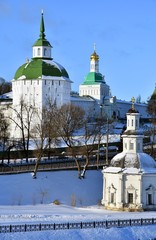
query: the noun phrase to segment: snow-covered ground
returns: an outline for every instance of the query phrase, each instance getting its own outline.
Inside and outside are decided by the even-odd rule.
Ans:
[[[99,204],[102,197],[102,174],[100,170],[91,170],[86,172],[86,178],[81,180],[77,178],[77,171],[63,171],[43,172],[37,173],[37,179],[33,179],[30,173],[25,174],[5,175],[0,175],[0,225],[34,223],[59,223],[91,221],[102,221],[106,219],[114,219],[149,218],[156,217],[156,212],[129,213],[125,212],[114,212],[105,210]],[[65,239],[78,240],[103,240],[107,239],[114,240],[152,239],[156,238],[156,226],[135,227],[117,228],[103,229],[105,228],[73,230],[61,230],[36,232],[12,233],[0,233],[0,240],[29,240],[27,239],[48,240],[52,239],[55,240]],[[61,204],[59,205],[52,204],[56,199]]]

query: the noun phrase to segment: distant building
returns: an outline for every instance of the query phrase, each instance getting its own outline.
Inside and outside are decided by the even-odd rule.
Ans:
[[[152,157],[147,154],[143,152],[143,134],[139,127],[140,115],[138,111],[134,107],[134,103],[132,100],[132,108],[130,108],[127,114],[127,128],[122,136],[123,140],[123,151],[115,156],[111,161],[110,166],[103,169],[103,196],[102,203],[106,209],[117,210],[141,211],[142,210],[156,210],[156,162]]]

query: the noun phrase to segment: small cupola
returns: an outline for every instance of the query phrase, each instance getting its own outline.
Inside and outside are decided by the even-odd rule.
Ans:
[[[90,59],[90,72],[94,72],[99,73],[99,57],[96,52],[96,46],[94,43],[94,52],[91,54]]]
[[[43,12],[42,10],[41,18],[40,29],[40,33],[39,38],[35,43],[33,46],[33,59],[43,59],[52,60],[51,53],[51,49],[52,47],[48,40],[45,37],[45,32],[44,21]]]
[[[132,104],[132,107],[128,110],[127,115],[127,130],[134,131],[138,130],[140,128],[139,125],[140,114],[139,113],[135,108],[134,106],[135,100],[133,96],[131,100]]]

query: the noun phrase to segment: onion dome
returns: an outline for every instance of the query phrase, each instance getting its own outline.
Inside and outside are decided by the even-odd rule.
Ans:
[[[98,56],[95,50],[94,50],[93,54],[91,54],[90,58],[91,60],[95,60],[95,61],[99,60],[99,54]]]

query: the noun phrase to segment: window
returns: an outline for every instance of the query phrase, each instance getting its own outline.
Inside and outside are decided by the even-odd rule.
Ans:
[[[47,56],[47,50],[48,49],[44,48],[44,56]]]
[[[133,203],[133,193],[128,193],[128,203],[131,204]]]
[[[111,193],[111,203],[114,203],[114,193]]]
[[[129,149],[132,150],[133,150],[134,146],[134,144],[130,142],[130,144]]]
[[[38,54],[40,57],[41,51],[40,53],[40,48],[38,48],[37,52],[38,50]]]
[[[148,205],[152,205],[153,203],[152,198],[152,194],[148,194],[147,197],[148,195]]]
[[[138,151],[140,151],[140,143],[137,144]]]
[[[125,143],[125,149],[127,149],[127,143]]]
[[[132,120],[132,127],[133,125],[133,118]]]

